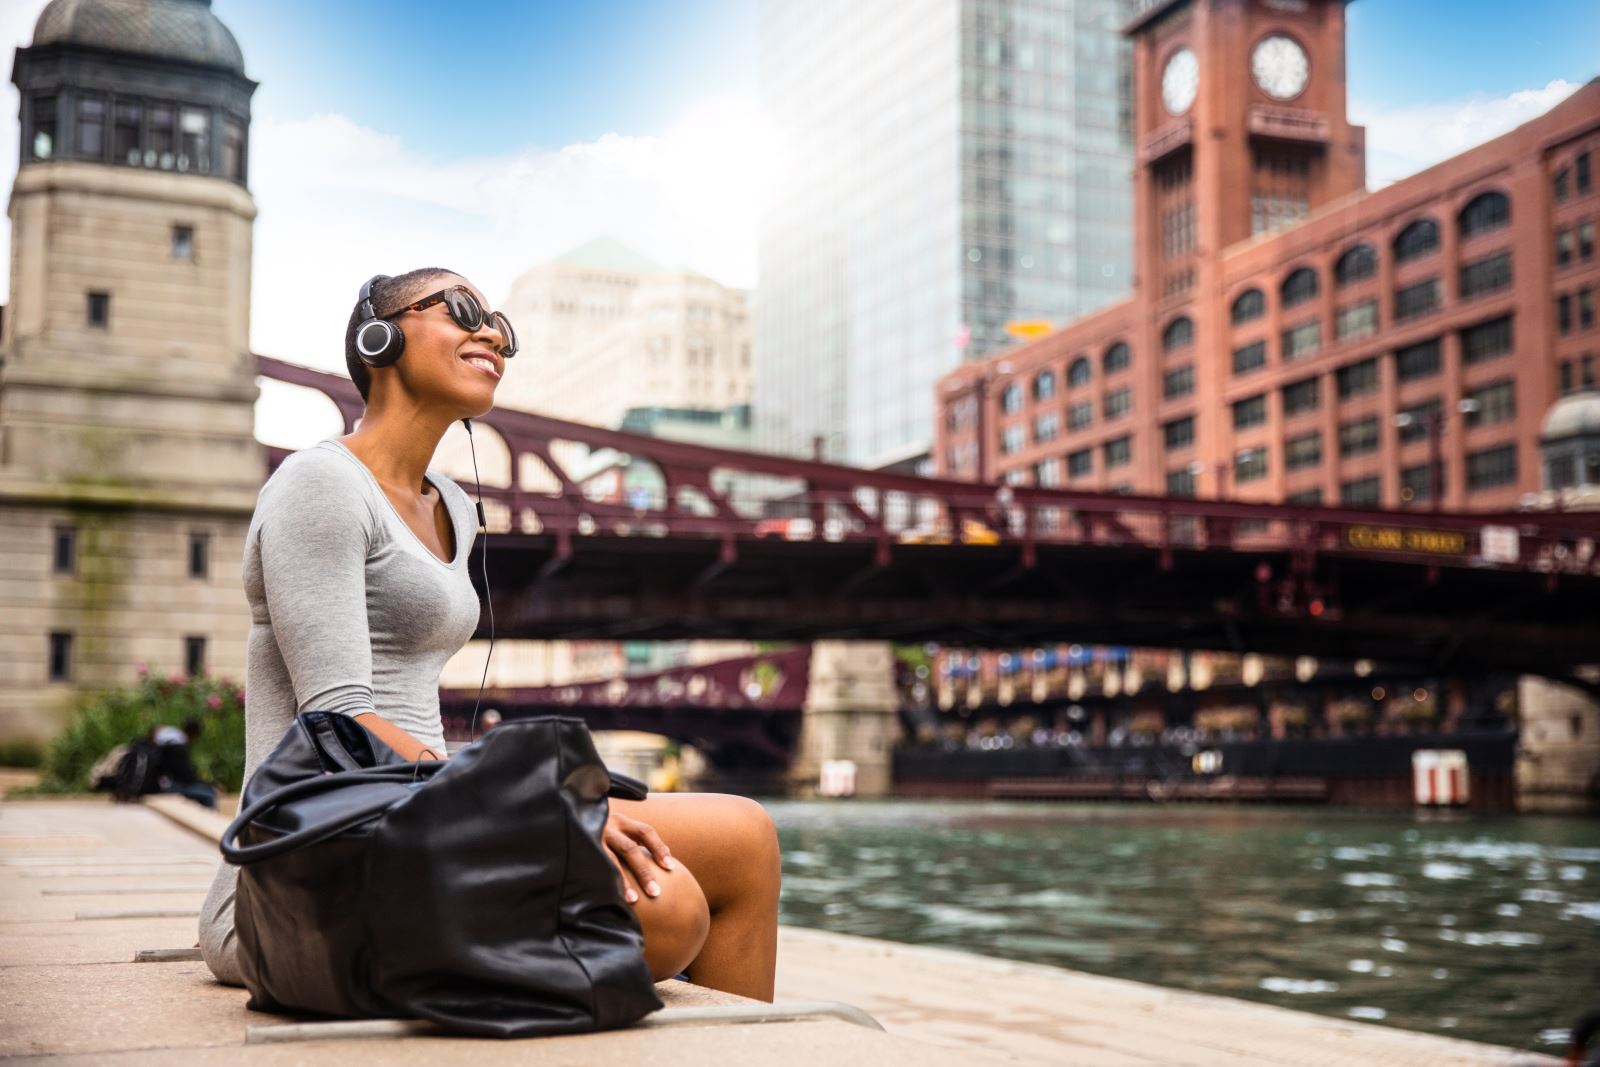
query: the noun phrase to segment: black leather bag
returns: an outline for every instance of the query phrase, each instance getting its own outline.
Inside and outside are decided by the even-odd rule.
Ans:
[[[326,712],[304,712],[246,785],[239,815],[223,836],[222,856],[240,869],[234,914],[240,966],[253,1008],[352,1017],[422,1017],[457,1032],[510,1038],[625,1027],[662,1006],[642,954],[642,934],[601,840],[610,794],[636,800],[646,795],[641,783],[606,772],[580,719],[545,717],[503,723],[445,761],[407,762],[348,715]]]

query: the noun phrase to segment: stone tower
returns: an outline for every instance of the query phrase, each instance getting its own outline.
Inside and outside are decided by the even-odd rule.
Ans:
[[[5,609],[0,615],[0,738],[53,733],[81,691],[133,681],[141,660],[156,671],[242,676],[249,618],[238,575],[244,536],[266,466],[254,434],[255,372],[248,339],[253,203],[246,184],[252,91],[238,43],[203,0],[52,0],[36,22],[32,44],[16,51],[12,76],[21,96],[21,161],[8,205],[12,229],[10,297],[0,337],[0,569]]]

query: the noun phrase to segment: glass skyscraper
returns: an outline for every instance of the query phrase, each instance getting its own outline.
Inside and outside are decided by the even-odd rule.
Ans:
[[[1134,9],[1133,0],[765,0],[761,43],[763,111],[784,149],[762,218],[754,335],[754,401],[759,444],[768,450],[809,455],[819,440],[826,457],[869,466],[893,462],[925,450],[931,438],[934,382],[956,364],[1014,342],[1004,325],[1017,320],[1064,322],[1128,293],[1132,254],[1129,50],[1119,31]]]

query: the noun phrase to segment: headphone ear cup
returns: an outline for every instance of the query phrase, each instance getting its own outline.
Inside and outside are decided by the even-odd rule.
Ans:
[[[398,360],[403,352],[405,339],[403,333],[397,325],[384,319],[369,318],[358,326],[355,339],[357,353],[365,364],[372,367],[389,366]]]

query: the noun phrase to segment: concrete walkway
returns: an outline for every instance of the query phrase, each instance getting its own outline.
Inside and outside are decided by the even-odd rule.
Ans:
[[[673,981],[660,987],[669,1007],[646,1027],[602,1034],[497,1043],[417,1035],[333,1037],[338,1027],[314,1029],[312,1041],[284,1026],[297,1020],[249,1012],[242,991],[217,985],[192,953],[198,909],[216,862],[217,815],[170,796],[150,806],[122,806],[100,801],[16,801],[0,803],[0,1058],[52,1065],[331,1065],[344,1058],[400,1064],[567,1064],[815,1066],[1048,1064],[1138,1067],[1159,1064],[1235,1067],[1557,1064],[1547,1057],[1031,965],[788,928],[781,935],[778,1010]],[[848,1002],[874,1015],[887,1032],[850,1020],[847,1010],[823,1016],[813,1002]]]

